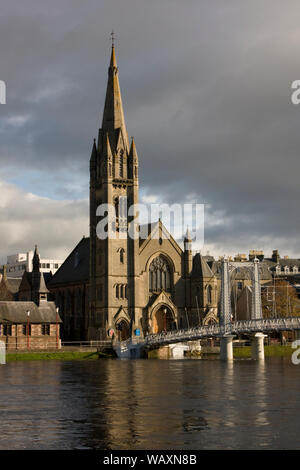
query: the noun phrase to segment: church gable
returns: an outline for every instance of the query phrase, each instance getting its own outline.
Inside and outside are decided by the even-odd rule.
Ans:
[[[114,317],[115,323],[117,323],[123,320],[124,320],[130,323],[130,318],[128,314],[125,309],[121,306],[118,310],[115,316]]]
[[[142,226],[142,230],[141,235],[145,237],[145,229],[148,230],[148,235],[146,239],[141,239],[140,252],[140,256],[145,256],[144,253],[148,253],[154,250],[159,251],[166,252],[173,260],[173,256],[182,258],[183,251],[178,244],[165,227],[161,221],[154,224],[148,224],[148,227]]]
[[[126,157],[128,153],[127,142],[128,141],[125,141],[122,131],[122,129],[121,128],[116,130],[116,135],[115,150],[117,154],[118,152],[119,154],[120,150],[124,150]]]
[[[159,307],[160,305],[164,305],[168,306],[172,311],[176,310],[176,307],[172,301],[170,295],[163,290],[154,298],[153,298],[149,304],[149,309],[152,311]]]

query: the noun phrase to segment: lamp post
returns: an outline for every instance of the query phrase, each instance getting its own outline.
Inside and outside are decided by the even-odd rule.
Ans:
[[[30,349],[29,336],[29,322],[30,316],[30,312],[28,309],[27,314],[27,347],[28,351]]]
[[[57,307],[56,310],[56,349],[58,349],[59,343],[58,327],[58,319],[59,307]]]
[[[164,308],[164,330],[167,331],[167,308]]]

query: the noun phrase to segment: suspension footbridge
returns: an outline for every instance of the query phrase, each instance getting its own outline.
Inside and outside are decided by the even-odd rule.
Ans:
[[[136,338],[121,342],[115,343],[115,351],[119,357],[133,358],[140,357],[143,350],[158,348],[168,345],[210,338],[220,338],[220,353],[221,359],[228,360],[232,360],[233,356],[232,344],[233,339],[236,335],[245,334],[251,338],[252,348],[252,357],[256,359],[264,359],[264,337],[272,332],[289,331],[300,331],[300,317],[263,318],[262,314],[261,295],[261,287],[259,275],[259,262],[256,258],[253,262],[230,262],[224,258],[222,264],[221,287],[221,306],[219,318],[219,324],[215,324],[204,326],[198,326],[191,328],[175,330],[148,335],[141,339]],[[252,281],[252,302],[250,320],[232,321],[231,304],[231,292],[230,277],[234,271],[240,268],[248,268]]]

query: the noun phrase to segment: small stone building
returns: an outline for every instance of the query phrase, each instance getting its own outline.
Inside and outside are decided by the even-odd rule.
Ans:
[[[55,303],[46,301],[38,306],[33,302],[0,301],[0,341],[4,341],[7,350],[27,350],[58,349],[61,347],[59,330],[60,330],[61,319],[57,313]]]
[[[40,270],[40,259],[36,246],[33,261],[33,270],[31,273],[25,272],[22,279],[17,296],[18,300],[14,300],[14,296],[10,290],[9,281],[4,274],[1,280],[0,289],[0,341],[4,341],[7,350],[26,350],[57,349],[61,347],[60,336],[60,325],[62,322],[58,311],[54,302],[48,301],[49,291],[46,286],[44,275]]]

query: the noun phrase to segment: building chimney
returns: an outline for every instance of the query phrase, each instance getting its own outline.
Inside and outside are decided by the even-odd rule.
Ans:
[[[273,262],[278,263],[280,259],[280,256],[278,250],[273,250],[272,255],[272,261],[275,261]]]

